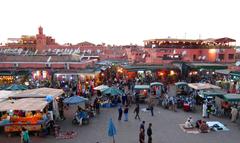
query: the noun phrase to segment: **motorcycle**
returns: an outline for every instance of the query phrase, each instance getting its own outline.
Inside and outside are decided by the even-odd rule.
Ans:
[[[89,124],[89,116],[86,112],[82,112],[78,113],[76,112],[72,121],[72,124],[75,125],[82,125]]]

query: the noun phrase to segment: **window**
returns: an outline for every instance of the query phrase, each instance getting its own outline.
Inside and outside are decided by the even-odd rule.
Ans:
[[[222,60],[224,60],[224,54],[219,54],[219,58],[220,62]]]
[[[234,54],[229,54],[228,57],[229,61],[230,60],[234,59]]]

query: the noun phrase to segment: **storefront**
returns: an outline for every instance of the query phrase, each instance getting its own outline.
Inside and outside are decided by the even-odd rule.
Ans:
[[[1,86],[5,85],[3,86],[9,85],[15,83],[24,84],[24,83],[27,79],[30,72],[28,70],[24,70],[22,71],[0,71],[0,86]]]
[[[159,65],[155,65],[151,66],[145,65],[139,66],[141,65],[130,66],[132,65],[127,65],[122,67],[124,71],[125,76],[129,78],[127,79],[136,79],[136,78],[141,81],[144,82],[159,81],[164,83],[177,81],[180,75],[180,70],[176,67],[171,65],[167,66]]]

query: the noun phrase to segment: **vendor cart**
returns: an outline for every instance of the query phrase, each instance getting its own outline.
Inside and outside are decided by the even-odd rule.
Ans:
[[[162,94],[163,92],[164,94],[164,87],[163,83],[157,82],[154,82],[150,83],[150,89],[151,95],[155,96],[153,97],[158,97],[159,98]]]
[[[134,86],[135,96],[135,102],[137,103],[141,102],[145,102],[145,99],[149,96],[150,90],[150,86],[148,85],[136,85]]]
[[[183,95],[188,95],[189,91],[189,88],[188,83],[184,82],[178,82],[176,84],[175,82],[176,92],[177,97],[179,94],[180,96]]]

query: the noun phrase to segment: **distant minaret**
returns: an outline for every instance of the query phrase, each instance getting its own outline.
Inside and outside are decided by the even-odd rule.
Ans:
[[[40,51],[43,51],[46,47],[46,37],[43,33],[43,28],[40,26],[38,29],[38,34],[36,36],[36,42],[37,40],[36,45],[36,49]]]

